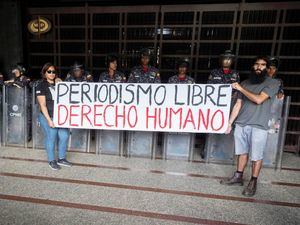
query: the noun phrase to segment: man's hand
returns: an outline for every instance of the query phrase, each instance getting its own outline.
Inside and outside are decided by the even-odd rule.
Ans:
[[[239,83],[235,82],[236,83],[232,83],[231,85],[233,89],[240,91],[242,88],[242,87]]]
[[[228,124],[227,131],[226,129],[225,134],[230,134],[230,133],[232,129],[232,125],[230,124]]]
[[[278,98],[276,99],[281,99],[279,100],[284,99],[284,97],[285,97],[283,93],[278,93],[276,97]]]

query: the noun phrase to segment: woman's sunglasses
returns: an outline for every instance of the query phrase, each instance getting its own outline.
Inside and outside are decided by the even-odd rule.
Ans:
[[[52,74],[50,73],[55,74],[56,74],[56,71],[54,70],[49,70],[45,72],[49,73],[47,74]]]

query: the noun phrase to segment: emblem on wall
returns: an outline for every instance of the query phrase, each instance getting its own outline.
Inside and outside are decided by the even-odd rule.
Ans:
[[[38,35],[46,33],[51,29],[51,23],[47,18],[41,17],[36,18],[38,19],[31,20],[28,24],[28,28],[29,32],[35,35]]]

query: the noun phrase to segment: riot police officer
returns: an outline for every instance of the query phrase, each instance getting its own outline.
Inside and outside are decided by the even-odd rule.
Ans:
[[[278,78],[277,76],[279,64],[280,61],[279,60],[277,57],[270,57],[272,56],[268,57],[270,64],[269,68],[267,70],[269,78],[270,77],[278,80],[280,83],[279,91],[278,92],[277,97],[280,99],[284,97],[283,83],[282,79]]]
[[[188,158],[189,157],[189,153],[192,147],[192,143],[194,138],[194,134],[192,133],[172,133],[164,132],[163,134],[164,142],[165,144],[163,145],[166,157],[168,158],[169,157],[181,155]],[[178,70],[177,74],[169,78],[168,83],[179,84],[194,84],[195,82],[193,78],[187,75],[189,64],[188,59],[180,59],[177,63],[177,70]],[[179,140],[183,141],[181,142],[186,144],[187,145],[179,150],[177,146],[175,146],[179,143],[174,140]]]
[[[77,62],[73,62],[75,63],[70,67],[70,70],[65,80],[67,82],[92,82],[93,80],[93,76],[87,71],[85,71],[83,65]],[[85,139],[86,141],[90,131],[85,129],[70,129],[69,133],[70,133],[69,149],[81,149],[85,148],[86,144]],[[77,141],[72,141],[75,140]]]
[[[142,49],[140,55],[140,65],[133,68],[132,68],[128,81],[128,83],[161,83],[160,76],[158,69],[150,65],[149,66],[150,58],[151,54],[149,49]]]
[[[25,87],[30,83],[30,79],[25,75],[26,71],[25,67],[19,64],[15,65],[11,68],[12,79],[5,81],[4,84],[9,86],[11,85],[15,86],[19,88]]]
[[[268,76],[272,78],[276,77],[278,70],[279,63],[279,59],[276,57],[269,56],[268,58],[270,63],[270,65],[268,69],[267,68],[268,74]]]
[[[221,68],[216,69],[212,70],[208,79],[208,83],[213,84],[224,84],[238,82],[240,81],[240,79],[238,71],[231,69],[233,63],[235,58],[235,56],[232,52],[231,50],[227,50],[222,54],[220,55],[219,59]]]
[[[128,138],[128,151],[129,155],[141,155],[151,157],[153,157],[153,152],[155,155],[155,150],[157,143],[157,132],[140,132],[142,131],[134,132],[127,132]],[[161,83],[160,76],[157,68],[153,67],[154,66],[149,65],[150,59],[150,49],[142,49],[140,53],[140,65],[133,68],[132,69],[127,83]],[[138,146],[138,149],[135,149],[134,144],[136,140],[141,140],[141,142],[146,144],[142,146]]]
[[[240,79],[239,72],[235,70],[231,69],[234,61],[235,57],[231,50],[227,50],[222,54],[221,54],[219,58],[220,68],[212,70],[209,76],[207,83],[210,84],[224,84],[239,83]],[[232,133],[228,134],[206,134],[206,143],[205,147],[206,151],[206,158],[216,157],[214,152],[218,152],[220,156],[220,160],[225,161],[227,156],[230,155],[230,157],[233,155],[232,148],[226,146],[230,146],[234,142]],[[232,90],[231,103],[231,111],[237,101],[238,91],[236,90]]]
[[[101,73],[99,78],[99,82],[106,83],[125,83],[126,81],[126,76],[121,72],[117,70],[118,57],[115,55],[111,55],[113,54],[106,56],[106,64],[107,70]]]
[[[169,78],[168,83],[178,83],[187,84],[191,84],[195,83],[194,79],[191,77],[187,75],[187,72],[189,67],[189,63],[187,59],[182,59],[178,61],[177,66],[178,74],[173,76]]]
[[[93,81],[93,77],[89,72],[84,70],[83,65],[78,63],[79,62],[75,62],[71,67],[69,73],[68,73],[66,78],[65,81],[70,82],[91,82]]]
[[[238,82],[239,84],[240,80],[239,72],[235,70],[231,69],[232,66],[235,59],[235,55],[233,54],[231,50],[227,50],[222,54],[221,54],[219,58],[220,64],[221,67],[217,69],[212,70],[209,76],[207,83],[210,84],[229,84],[237,82]],[[233,100],[231,105],[234,105],[235,101],[237,97],[237,91],[233,89],[232,96],[232,100]]]
[[[15,104],[19,107],[23,114],[26,110],[27,116],[27,122],[26,126],[25,123],[23,128],[27,130],[27,141],[30,141],[31,137],[31,92],[30,94],[31,89],[29,88],[30,80],[26,75],[26,70],[23,64],[19,63],[13,66],[12,65],[11,71],[10,71],[12,79],[5,81],[4,83],[7,87],[6,92],[10,94],[8,95],[15,96],[17,100],[19,98],[22,100],[14,102],[14,100],[12,100],[13,104],[11,105]],[[24,102],[21,101],[27,101],[27,106]],[[19,124],[16,126],[23,126],[23,125]],[[20,106],[24,104],[24,107]],[[15,134],[18,135],[20,134]]]

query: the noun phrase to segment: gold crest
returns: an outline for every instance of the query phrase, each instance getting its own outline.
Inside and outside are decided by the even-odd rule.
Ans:
[[[46,33],[51,29],[51,22],[47,19],[43,17],[39,17],[38,19],[31,20],[28,24],[28,28],[29,32],[35,35],[38,35]]]

